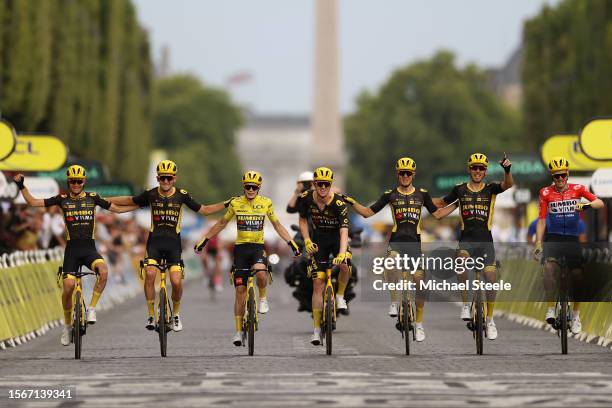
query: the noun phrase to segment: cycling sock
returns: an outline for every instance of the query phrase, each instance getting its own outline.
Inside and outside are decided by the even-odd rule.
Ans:
[[[574,302],[573,307],[573,311],[576,316],[579,311],[581,303],[579,302]]]
[[[173,313],[174,315],[178,315],[180,311],[181,300],[173,300]]]
[[[71,319],[71,309],[67,309],[69,310],[64,310],[64,323],[66,326],[70,326],[72,324]]]
[[[495,302],[489,302],[488,300],[487,305],[487,310],[486,317],[490,319],[491,318],[493,317],[493,313],[495,304]]]
[[[312,311],[313,313],[314,327],[315,329],[318,328],[320,329],[321,325],[322,309],[314,309],[314,307]]]
[[[392,303],[397,303],[398,301],[398,294],[396,290],[391,290],[389,291],[390,297],[390,299]]]
[[[93,309],[95,309],[96,306],[99,299],[101,295],[101,293],[94,290],[92,296],[89,307]]]
[[[242,331],[243,321],[243,316],[235,316],[235,325],[237,333]]]
[[[416,313],[415,322],[418,324],[422,323],[423,319],[423,317],[424,305],[419,306],[418,304],[416,307]]]
[[[154,311],[154,300],[147,300],[147,304],[148,314],[150,316],[154,316],[155,312]]]
[[[262,287],[264,288],[258,288],[259,290],[259,298],[265,298],[266,296],[266,287]]]
[[[573,313],[573,318],[575,319],[579,319],[579,315],[580,311],[579,310],[575,310],[574,308]]]
[[[464,305],[467,303],[468,303],[468,292],[466,290],[462,290],[461,293],[462,301]]]
[[[337,294],[341,296],[342,297],[344,297],[344,295],[348,282],[349,281],[343,282],[339,280],[338,281],[338,289]]]

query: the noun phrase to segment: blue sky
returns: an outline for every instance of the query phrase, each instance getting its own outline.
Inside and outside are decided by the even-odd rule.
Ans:
[[[225,87],[227,77],[243,72],[251,73],[251,80],[229,90],[234,99],[260,113],[280,113],[301,114],[310,112],[312,103],[313,30],[314,0],[134,0],[141,23],[149,30],[156,58],[162,46],[169,46],[173,72],[191,72],[210,85]],[[487,68],[502,65],[520,43],[523,23],[526,18],[536,15],[545,3],[556,4],[559,0],[339,0],[340,94],[341,109],[345,113],[354,110],[354,98],[364,89],[374,90],[388,78],[393,69],[430,56],[442,48],[454,51],[460,64],[472,62]]]

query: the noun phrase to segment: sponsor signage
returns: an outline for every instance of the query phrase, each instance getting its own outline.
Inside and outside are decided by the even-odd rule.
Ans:
[[[541,151],[542,161],[547,165],[550,160],[554,157],[559,156],[565,157],[569,162],[571,171],[592,171],[604,167],[612,167],[612,161],[606,161],[594,160],[586,156],[583,152],[577,135],[555,135],[546,140],[542,146]]]
[[[608,161],[612,160],[612,118],[603,118],[593,120],[584,127],[579,137],[579,143],[584,154],[590,159],[598,161]]]
[[[5,159],[0,162],[0,170],[11,171],[50,171],[58,169],[66,162],[67,156],[67,149],[63,142],[54,136],[44,135],[18,135],[16,138],[16,144],[12,153]]]

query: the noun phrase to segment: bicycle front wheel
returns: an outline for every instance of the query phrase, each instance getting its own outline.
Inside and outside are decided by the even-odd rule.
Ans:
[[[568,310],[568,303],[566,299],[562,298],[560,302],[559,315],[560,321],[560,333],[562,354],[568,354],[568,315],[569,317]]]
[[[326,354],[331,356],[332,352],[332,343],[333,321],[333,313],[334,303],[333,295],[331,290],[326,290],[325,315],[325,326],[326,348]]]
[[[158,328],[160,347],[161,356],[166,358],[167,352],[167,316],[168,312],[167,307],[167,294],[164,288],[161,288],[159,295],[159,314]]]
[[[75,359],[80,359],[81,357],[82,335],[81,326],[82,312],[83,314],[81,299],[81,293],[77,292],[75,296],[74,303],[75,301],[74,310],[73,333],[73,340],[75,347]]]
[[[477,354],[482,356],[483,352],[483,348],[484,326],[484,315],[482,297],[482,292],[478,291],[475,304],[476,310],[475,317],[476,321],[475,326],[475,335]]]
[[[405,342],[405,354],[408,355],[410,354],[410,328],[411,324],[410,309],[410,305],[408,301],[404,300],[401,305],[402,311],[401,309],[403,335]]]
[[[255,318],[256,320],[255,311],[255,297],[254,288],[250,287],[248,292],[247,313],[247,327],[248,347],[248,351],[250,357],[254,354],[254,347],[255,325]]]

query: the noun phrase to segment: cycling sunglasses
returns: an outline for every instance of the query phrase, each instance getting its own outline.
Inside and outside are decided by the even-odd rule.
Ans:
[[[244,189],[248,191],[255,191],[259,190],[259,186],[250,184],[246,184],[245,186],[244,184]]]
[[[564,179],[569,175],[566,173],[562,173],[558,174],[555,174],[551,177],[556,180],[560,179]]]
[[[158,180],[161,181],[169,182],[173,180],[174,178],[174,176],[158,176]]]
[[[80,185],[84,183],[84,180],[80,179],[72,179],[67,181],[69,182],[67,183],[71,184],[75,184]]]
[[[413,176],[414,173],[410,171],[400,171],[398,172],[399,176],[404,177],[409,177]]]
[[[475,170],[481,171],[485,171],[487,168],[484,166],[474,165],[476,166],[470,166],[470,170],[472,170],[477,171]]]
[[[322,188],[326,188],[330,187],[331,183],[327,182],[315,182],[316,186]]]

